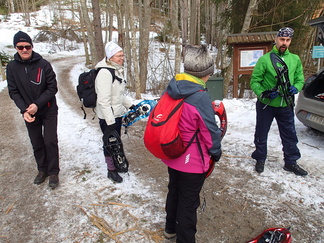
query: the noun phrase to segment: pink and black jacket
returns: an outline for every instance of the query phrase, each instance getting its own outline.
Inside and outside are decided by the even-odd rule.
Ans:
[[[185,153],[176,159],[162,160],[169,167],[176,170],[189,173],[203,173],[207,171],[209,167],[209,160],[211,155],[217,155],[221,147],[221,131],[216,124],[214,112],[212,108],[211,99],[206,91],[205,84],[201,79],[185,73],[177,74],[170,82],[166,90],[171,97],[175,99],[185,98],[184,101],[184,105],[181,118],[179,123],[179,127],[183,141],[188,143],[197,131],[198,139],[194,139],[193,143],[188,148]],[[200,144],[201,149],[198,148]]]

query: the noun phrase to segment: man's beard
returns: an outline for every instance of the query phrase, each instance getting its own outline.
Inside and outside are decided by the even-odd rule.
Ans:
[[[283,45],[279,47],[279,53],[282,54],[287,50],[287,46]]]

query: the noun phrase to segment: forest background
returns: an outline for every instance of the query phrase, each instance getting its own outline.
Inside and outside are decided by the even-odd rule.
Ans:
[[[40,32],[34,41],[53,43],[52,51],[72,50],[76,47],[75,43],[83,43],[86,57],[86,65],[91,68],[104,57],[104,47],[105,43],[112,40],[117,42],[124,48],[126,56],[127,76],[130,91],[135,92],[137,100],[141,98],[141,94],[149,92],[160,93],[174,74],[180,72],[182,57],[182,46],[186,44],[207,44],[215,56],[215,64],[218,71],[217,75],[224,77],[224,97],[230,97],[233,78],[232,47],[226,44],[228,34],[265,32],[276,31],[285,26],[291,26],[295,31],[294,38],[290,50],[300,56],[304,66],[305,77],[317,71],[317,66],[323,66],[323,62],[319,59],[312,59],[312,49],[314,45],[318,45],[317,34],[317,28],[308,25],[309,20],[323,16],[324,12],[324,2],[319,0],[178,0],[55,0],[0,0],[0,14],[10,17],[10,13],[20,12],[27,27],[31,22],[31,14],[44,4],[52,6],[51,26],[39,26]],[[158,40],[163,45],[158,49],[165,57],[158,62],[152,62],[152,53],[149,48],[151,42]],[[242,76],[238,83],[245,89],[250,89]],[[4,66],[10,57],[2,53],[2,61]],[[72,18],[66,16],[66,10],[70,11]],[[251,92],[243,92],[240,98],[247,94],[251,96]],[[118,37],[114,39],[113,32],[118,32]]]

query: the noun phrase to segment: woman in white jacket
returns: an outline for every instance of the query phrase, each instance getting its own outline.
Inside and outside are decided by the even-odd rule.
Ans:
[[[115,129],[121,135],[122,116],[132,105],[131,101],[125,95],[126,81],[123,74],[124,52],[120,46],[113,42],[108,42],[105,47],[106,57],[96,65],[96,69],[100,68],[95,81],[95,87],[97,95],[96,113],[97,113],[101,130],[104,133],[106,129]],[[121,183],[123,180],[116,169],[112,159],[108,152],[104,149],[105,160],[108,170],[108,178],[114,182]],[[115,78],[113,81],[113,75],[107,68],[115,69]]]

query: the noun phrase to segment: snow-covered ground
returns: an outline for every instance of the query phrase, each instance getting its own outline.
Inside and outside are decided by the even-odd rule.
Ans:
[[[324,165],[323,161],[324,155],[324,135],[307,128],[296,119],[296,127],[302,158],[298,161],[310,174],[305,177],[299,177],[282,170],[281,142],[275,121],[270,131],[268,140],[269,154],[268,162],[262,176],[254,177],[254,183],[244,185],[247,189],[243,192],[247,198],[253,198],[253,200],[262,204],[266,210],[269,199],[267,195],[255,197],[253,191],[256,186],[267,189],[268,185],[280,184],[283,190],[279,195],[271,195],[277,198],[288,198],[312,209],[324,217],[324,193],[323,171]],[[106,171],[104,163],[94,163],[102,160],[100,132],[98,128],[89,127],[87,121],[83,119],[63,101],[62,96],[58,92],[59,118],[58,130],[62,161],[80,161],[78,167],[80,171],[92,170],[91,177],[87,177],[86,188],[102,188],[102,171]],[[237,158],[250,162],[239,164],[230,164],[253,173],[253,165],[250,158],[250,153],[253,149],[253,137],[255,125],[255,99],[224,99],[224,103],[226,108],[228,120],[228,130],[223,142],[224,158]],[[124,195],[136,195],[163,207],[164,199],[157,196],[155,192],[150,190],[149,184],[143,185],[131,171],[122,184],[115,184],[109,194],[109,198],[120,198]],[[0,21],[0,49],[8,53],[14,53],[14,49],[9,47],[12,43],[12,39],[15,33],[20,30],[27,32],[32,38],[39,32],[36,28],[23,26],[22,18],[17,14],[13,14],[8,22]],[[79,198],[89,196],[79,184],[62,181],[61,190],[69,192],[73,195],[77,193]],[[70,81],[76,85],[78,75],[85,69],[82,62],[71,67]],[[77,50],[68,52],[58,52],[50,57],[78,57],[84,53],[82,48]],[[46,43],[34,43],[34,50],[46,56],[52,47]],[[145,206],[128,211],[135,217],[144,217],[152,211],[145,211]],[[153,223],[163,222],[163,210],[158,210],[153,219]],[[77,141],[77,146],[87,148],[82,154],[75,150],[75,144],[70,141]],[[76,165],[67,163],[62,165],[62,169],[67,170],[75,169]],[[37,19],[39,23],[43,22],[42,17],[49,16],[39,10]],[[0,92],[6,91],[6,81],[0,81]],[[120,224],[128,225],[129,221],[125,222],[121,221]],[[86,219],[80,216],[80,224]],[[323,228],[323,220],[317,224]],[[62,221],[62,228],[73,226],[65,225]],[[85,201],[91,201],[91,198],[84,198]],[[145,93],[145,99],[151,96]],[[232,178],[233,182],[240,178]],[[104,193],[97,192],[102,197]],[[44,205],[51,205],[51,201]],[[5,233],[0,230],[0,235]],[[49,192],[46,192],[50,200]],[[57,242],[64,242],[63,239]],[[54,69],[58,68],[54,65]]]

